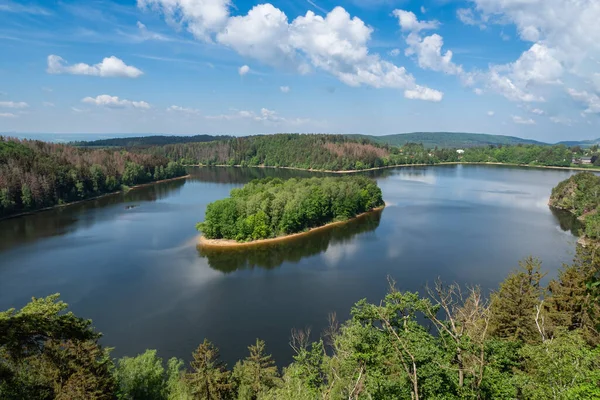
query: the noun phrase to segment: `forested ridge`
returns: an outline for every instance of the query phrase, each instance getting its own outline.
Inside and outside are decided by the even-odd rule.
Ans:
[[[553,207],[568,211],[578,218],[584,221],[585,227],[584,233],[586,238],[594,240],[600,240],[600,214],[598,209],[600,205],[600,177],[590,172],[584,172],[571,176],[570,178],[559,183],[552,191],[549,204]]]
[[[86,141],[72,142],[73,145],[81,147],[144,147],[171,144],[180,143],[208,142],[210,141],[223,140],[233,138],[229,136],[197,135],[189,136],[161,135],[153,135],[151,136],[143,136],[124,138],[118,138],[102,139],[91,141]]]
[[[98,343],[100,334],[93,329],[91,322],[72,315],[57,295],[33,300],[22,309],[0,312],[0,399],[178,399],[302,400],[433,399],[517,399],[527,400],[556,399],[600,399],[600,323],[598,287],[588,284],[597,280],[599,258],[596,251],[579,247],[574,263],[565,266],[545,287],[542,283],[544,273],[537,259],[526,258],[489,297],[479,289],[434,283],[424,294],[399,291],[391,279],[389,291],[381,302],[371,303],[364,299],[352,306],[350,319],[340,323],[331,315],[329,329],[316,335],[304,330],[293,330],[289,339],[294,353],[293,362],[280,369],[268,352],[266,343],[258,339],[249,347],[247,356],[229,367],[220,359],[218,347],[205,339],[193,353],[188,367],[176,357],[165,363],[153,349],[132,358],[111,359],[109,350]]]
[[[252,181],[241,188],[232,190],[229,198],[216,201],[207,206],[204,221],[196,225],[207,239],[228,239],[243,242],[270,238],[299,232],[335,221],[345,220],[383,205],[382,193],[375,181],[361,176],[293,179],[285,180],[269,178]]]
[[[446,162],[502,163],[541,166],[571,166],[575,153],[564,145],[551,146],[530,144],[506,145],[494,145],[464,148],[461,154],[457,153],[458,149],[440,148],[428,148],[420,143],[408,143],[398,146],[377,143],[367,138],[357,139],[339,135],[278,134],[271,135],[242,137],[213,142],[199,143],[186,143],[152,147],[140,150],[144,153],[163,156],[187,165],[225,165],[283,167],[336,171],[359,170],[399,165],[424,164],[430,165]]]
[[[35,141],[0,137],[0,217],[90,198],[119,190],[124,185],[130,186],[185,175],[185,169],[178,163],[171,161],[161,156],[129,152],[122,150],[96,150],[80,149],[72,146]]]

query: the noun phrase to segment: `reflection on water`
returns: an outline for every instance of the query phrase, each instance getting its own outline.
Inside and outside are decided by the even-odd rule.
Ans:
[[[572,232],[571,233],[576,236],[580,236],[584,227],[581,221],[578,220],[576,216],[571,213],[567,211],[554,208],[550,207],[552,213],[559,223],[560,228],[564,231]]]
[[[254,167],[243,168],[237,167],[203,167],[190,169],[191,177],[187,179],[196,182],[205,182],[245,184],[254,179],[261,179],[270,177],[283,179],[307,177],[323,176],[328,174],[323,173],[298,170]]]
[[[285,262],[298,262],[303,258],[319,254],[326,251],[331,244],[345,243],[353,239],[358,234],[374,231],[380,224],[382,210],[376,210],[340,225],[336,225],[285,241],[268,243],[250,247],[216,248],[210,248],[198,246],[198,252],[201,257],[206,258],[210,267],[225,273],[229,273],[239,270],[257,267],[268,269],[276,268]]]
[[[117,193],[63,207],[48,210],[25,216],[12,218],[0,221],[0,250],[7,249],[15,246],[47,237],[64,235],[79,229],[91,227],[107,216],[97,211],[123,204],[123,210],[135,211],[143,202],[152,202],[176,194],[186,182],[184,178],[153,185],[146,186],[131,190],[126,193]]]

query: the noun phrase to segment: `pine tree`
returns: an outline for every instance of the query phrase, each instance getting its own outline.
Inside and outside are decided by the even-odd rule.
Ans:
[[[541,272],[541,262],[537,259],[530,257],[519,263],[520,269],[510,274],[500,286],[499,291],[491,295],[491,302],[490,331],[493,336],[529,343],[538,343],[541,337],[536,325],[536,307],[539,307],[542,295],[544,291],[539,282],[546,275]]]
[[[260,392],[261,393],[279,385],[281,380],[275,362],[270,355],[266,354],[265,349],[265,342],[257,338],[256,344],[248,347],[250,354],[246,359],[236,364],[233,373],[234,378],[238,385],[238,400],[256,400]]]
[[[212,343],[205,339],[192,354],[193,360],[190,364],[193,371],[187,374],[187,379],[194,399],[203,400],[218,400],[228,398],[233,385],[229,382],[230,374],[225,365],[219,358],[219,351]]]

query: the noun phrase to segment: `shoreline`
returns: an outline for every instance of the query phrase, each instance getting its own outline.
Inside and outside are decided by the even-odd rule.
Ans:
[[[229,248],[250,247],[268,243],[274,243],[287,241],[311,234],[318,231],[345,224],[351,221],[359,219],[369,214],[381,211],[386,207],[383,205],[357,215],[347,220],[331,222],[321,226],[312,228],[306,231],[291,234],[267,239],[261,239],[248,242],[239,242],[229,239],[208,239],[201,235],[198,240],[198,246],[209,248]]]
[[[45,211],[49,211],[55,209],[74,205],[90,201],[95,200],[114,195],[120,194],[124,192],[123,190],[118,190],[118,191],[106,193],[96,196],[85,199],[72,202],[65,203],[30,211],[20,213],[4,217],[0,217],[0,221],[6,220],[19,217],[40,213]],[[166,179],[133,186],[128,189],[133,190],[157,184],[177,180],[186,179],[192,176],[188,174],[183,176]]]
[[[325,170],[308,168],[290,167],[283,167],[259,165],[253,166],[231,165],[224,164],[210,165],[196,164],[184,165],[187,167],[197,167],[201,168],[214,167],[252,168],[275,169],[283,169],[322,173],[337,174],[347,174],[381,170],[393,168],[412,167],[424,167],[422,166],[432,167],[446,165],[492,165],[514,167],[522,167],[542,169],[570,170],[577,171],[581,171],[600,172],[600,167],[591,168],[579,167],[548,166],[510,163],[492,162],[468,162],[459,161],[455,162],[443,162],[431,164],[420,163],[412,164],[401,164],[357,170]]]

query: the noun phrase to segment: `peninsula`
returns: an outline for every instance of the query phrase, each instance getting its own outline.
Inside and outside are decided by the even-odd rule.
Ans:
[[[585,228],[582,235],[579,243],[586,244],[600,241],[600,214],[598,210],[600,206],[600,177],[590,172],[583,172],[574,175],[563,181],[553,188],[549,203],[550,206],[562,210],[568,211],[584,223]]]
[[[241,246],[269,241],[284,240],[329,225],[339,223],[384,206],[381,190],[373,180],[360,176],[348,176],[340,178],[315,178],[282,180],[270,178],[252,181],[242,188],[232,190],[229,198],[216,201],[208,205],[204,221],[197,224],[197,229],[202,232],[199,245],[208,246]]]

